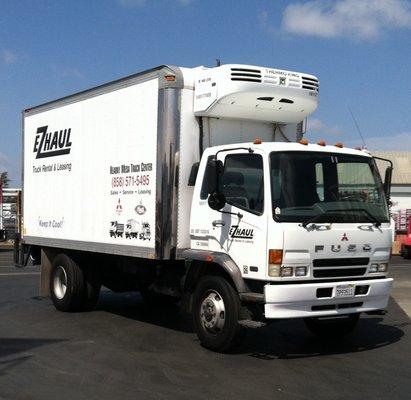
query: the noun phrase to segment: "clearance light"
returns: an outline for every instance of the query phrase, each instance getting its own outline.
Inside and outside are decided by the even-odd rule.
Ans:
[[[172,75],[165,75],[164,77],[166,81],[170,82],[174,82],[176,80],[176,76]]]
[[[253,142],[254,145],[257,145],[262,144],[262,140],[259,138],[255,138]]]
[[[271,277],[278,277],[280,274],[280,265],[270,264],[269,263],[268,275]]]
[[[304,138],[300,140],[299,143],[303,145],[308,145],[308,140]]]
[[[324,146],[326,146],[326,142],[323,140],[321,140],[317,142],[317,145]]]
[[[269,262],[268,275],[271,277],[276,277],[280,276],[280,267],[282,262],[283,252],[282,250],[274,249],[270,249],[269,252]]]
[[[333,146],[340,148],[343,148],[344,147],[343,144],[344,143],[338,142]]]

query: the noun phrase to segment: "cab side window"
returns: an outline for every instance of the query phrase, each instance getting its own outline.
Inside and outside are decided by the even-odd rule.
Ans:
[[[232,154],[225,157],[224,172],[221,181],[221,189],[226,198],[227,203],[238,207],[244,210],[257,214],[262,214],[264,203],[263,161],[261,156],[256,154]]]

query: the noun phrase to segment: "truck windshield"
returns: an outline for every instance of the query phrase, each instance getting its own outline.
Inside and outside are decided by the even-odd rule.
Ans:
[[[303,222],[318,215],[315,222],[370,222],[370,218],[380,222],[389,222],[388,208],[383,190],[383,185],[374,160],[369,157],[352,155],[314,152],[271,152],[270,157],[271,183],[273,214],[275,220],[285,222]]]

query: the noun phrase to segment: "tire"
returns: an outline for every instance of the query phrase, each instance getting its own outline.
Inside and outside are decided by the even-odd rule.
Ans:
[[[53,261],[50,279],[50,292],[53,303],[57,310],[67,312],[79,311],[81,308],[84,301],[85,287],[85,282],[83,273],[79,266],[69,257],[64,254],[58,254]]]
[[[92,311],[95,307],[98,301],[100,293],[101,287],[101,275],[98,269],[92,266],[83,269],[84,279],[85,279],[84,294],[82,305],[80,309],[82,311]]]
[[[93,268],[87,268],[84,272],[74,260],[65,254],[58,254],[53,261],[50,279],[50,292],[53,303],[57,310],[65,312],[85,311],[93,309],[98,300],[101,284],[99,279]]]
[[[411,257],[411,250],[409,246],[404,246],[402,254],[404,259],[410,259]]]
[[[204,347],[213,351],[225,353],[233,350],[240,344],[244,336],[244,331],[240,326],[238,322],[240,313],[240,301],[237,293],[227,280],[222,277],[216,276],[206,276],[201,278],[194,292],[193,299],[193,320],[195,329],[198,337],[201,343]]]
[[[349,314],[345,317],[333,318],[305,318],[304,321],[306,326],[313,334],[322,338],[333,339],[337,339],[342,337],[352,332],[356,326],[359,320],[360,314],[356,313],[357,314]]]

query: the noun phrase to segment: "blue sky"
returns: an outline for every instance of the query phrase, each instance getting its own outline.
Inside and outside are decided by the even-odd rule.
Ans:
[[[312,140],[323,138],[331,142],[342,141],[351,145],[361,144],[348,109],[352,109],[370,150],[411,150],[411,3],[407,0],[288,0],[90,0],[78,1],[48,0],[26,1],[2,0],[0,18],[0,170],[8,170],[15,185],[19,184],[21,113],[22,109],[161,64],[172,64],[191,67],[202,65],[213,66],[217,57],[224,63],[241,63],[295,70],[314,74],[320,78],[320,105],[309,121],[307,137]]]

